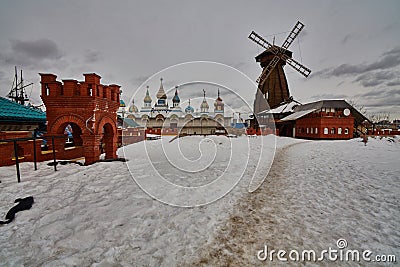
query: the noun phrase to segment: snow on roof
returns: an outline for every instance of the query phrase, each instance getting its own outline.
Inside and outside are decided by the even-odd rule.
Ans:
[[[282,121],[287,121],[296,120],[316,110],[317,109],[311,109],[309,110],[304,110],[297,112],[296,112],[285,117],[280,120]]]

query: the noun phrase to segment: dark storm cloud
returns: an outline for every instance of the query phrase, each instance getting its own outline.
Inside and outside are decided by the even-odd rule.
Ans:
[[[381,84],[381,81],[377,80],[363,80],[362,82],[361,80],[361,85],[365,87],[373,87],[377,86]]]
[[[396,47],[382,54],[381,59],[377,61],[372,63],[358,64],[348,64],[346,63],[334,68],[327,68],[316,73],[314,76],[318,75],[324,78],[347,76],[356,74],[363,74],[367,72],[379,70],[383,70],[392,68],[400,66],[400,47]]]
[[[388,90],[380,89],[378,90],[373,90],[360,94],[356,95],[357,99],[364,99],[365,105],[367,107],[378,107],[395,106],[399,106],[400,104],[400,89],[394,89]]]
[[[369,101],[367,105],[366,104],[367,109],[369,107],[383,107],[385,108],[389,106],[397,106],[397,108],[400,104],[400,97],[394,98],[390,97],[387,97],[383,98],[377,99],[373,101]]]
[[[353,76],[357,77],[352,81],[361,84],[364,88],[384,86],[395,86],[400,84],[398,79],[399,75],[399,71],[397,69],[400,65],[400,46],[383,53],[378,61],[370,63],[360,64],[343,64],[334,68],[328,68],[314,74],[313,77],[329,78],[336,77],[344,77]]]
[[[94,63],[100,61],[102,58],[102,54],[98,51],[86,50],[84,54],[84,59],[86,63]]]
[[[385,85],[390,86],[399,86],[400,84],[400,80],[396,80],[394,81],[389,82]]]
[[[396,88],[398,89],[393,89],[388,91],[387,94],[389,96],[400,96],[400,88]]]
[[[355,95],[354,97],[359,100],[362,106],[366,108],[367,111],[375,110],[376,107],[382,110],[390,111],[397,114],[398,107],[400,104],[400,89],[393,89],[389,90],[379,89],[374,89],[376,90],[371,90],[367,92]]]
[[[0,64],[9,65],[19,66],[24,69],[45,70],[50,68],[63,69],[70,64],[63,59],[63,54],[54,41],[47,39],[41,39],[33,41],[24,41],[15,39],[10,41],[10,51],[0,52]]]
[[[40,39],[33,41],[11,40],[11,47],[14,53],[21,54],[28,57],[36,59],[58,59],[62,57],[62,54],[57,45],[54,41],[47,39]]]
[[[398,76],[399,78],[399,72],[395,71],[391,71],[387,70],[389,71],[371,72],[358,76],[354,81],[356,82],[360,82],[364,87],[372,87],[377,86],[383,84],[387,84],[388,82],[389,81],[397,79]]]
[[[398,73],[393,71],[383,71],[379,72],[371,73],[361,75],[356,78],[355,81],[371,80],[371,79],[375,80],[382,81],[395,78],[396,77],[398,77]]]

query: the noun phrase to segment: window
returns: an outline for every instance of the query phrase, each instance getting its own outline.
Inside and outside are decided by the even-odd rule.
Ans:
[[[307,127],[306,132],[308,135],[309,131],[309,128]]]
[[[331,134],[335,134],[335,128],[331,128]]]
[[[311,134],[315,133],[313,132],[313,128],[311,126]]]
[[[342,134],[342,128],[339,127],[338,129],[338,133],[339,135]]]
[[[344,134],[348,135],[346,134],[349,134],[349,129],[347,128],[345,128],[344,133]]]
[[[325,127],[324,130],[324,134],[328,134],[329,132],[328,128]]]
[[[318,134],[318,128],[315,128],[315,134]]]
[[[50,94],[50,90],[48,85],[46,84],[45,83],[46,95],[47,96],[51,95]]]

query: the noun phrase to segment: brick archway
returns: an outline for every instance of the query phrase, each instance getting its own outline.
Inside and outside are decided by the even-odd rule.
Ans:
[[[100,121],[95,128],[97,129],[97,133],[96,134],[101,136],[101,140],[100,145],[102,146],[104,145],[105,158],[110,159],[117,158],[116,152],[117,150],[117,145],[118,138],[117,134],[116,121],[111,118],[112,117],[106,116],[100,120]]]
[[[64,132],[63,126],[68,124],[69,123],[74,123],[79,126],[82,132],[82,134],[86,133],[87,129],[86,130],[85,124],[82,119],[79,115],[71,114],[69,115],[62,115],[54,120],[48,127],[47,132],[52,135],[63,134]]]

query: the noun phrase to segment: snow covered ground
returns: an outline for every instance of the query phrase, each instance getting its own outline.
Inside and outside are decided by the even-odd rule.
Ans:
[[[241,266],[269,264],[257,260],[257,253],[265,244],[274,249],[323,249],[334,246],[337,239],[346,238],[350,248],[369,248],[375,253],[400,255],[400,210],[399,206],[400,192],[399,168],[400,144],[397,138],[393,143],[385,139],[370,140],[366,148],[359,140],[339,141],[307,141],[288,138],[277,138],[276,156],[269,175],[259,189],[252,193],[247,192],[254,190],[263,179],[262,173],[267,171],[274,153],[275,141],[272,136],[254,138],[198,137],[186,137],[169,143],[167,139],[137,143],[119,151],[129,162],[101,162],[87,167],[73,164],[59,165],[57,173],[45,163],[39,163],[39,171],[33,171],[32,162],[21,165],[22,181],[19,185],[15,177],[15,167],[0,167],[0,215],[4,216],[16,198],[33,195],[36,200],[31,210],[18,213],[14,222],[0,227],[0,264],[7,266],[174,266],[180,265]],[[191,186],[203,188],[218,181],[225,192],[236,179],[241,178],[231,192],[216,201],[221,190],[190,191],[167,187],[174,182],[184,188]],[[141,189],[139,185],[156,198],[173,205],[165,204],[152,198]],[[267,164],[257,165],[257,159],[261,154]],[[177,143],[185,157],[177,157]],[[161,147],[165,147],[166,155],[162,153]],[[257,171],[256,179],[252,180],[255,171]],[[265,146],[259,146],[261,138]],[[178,205],[195,207],[183,208]]]

